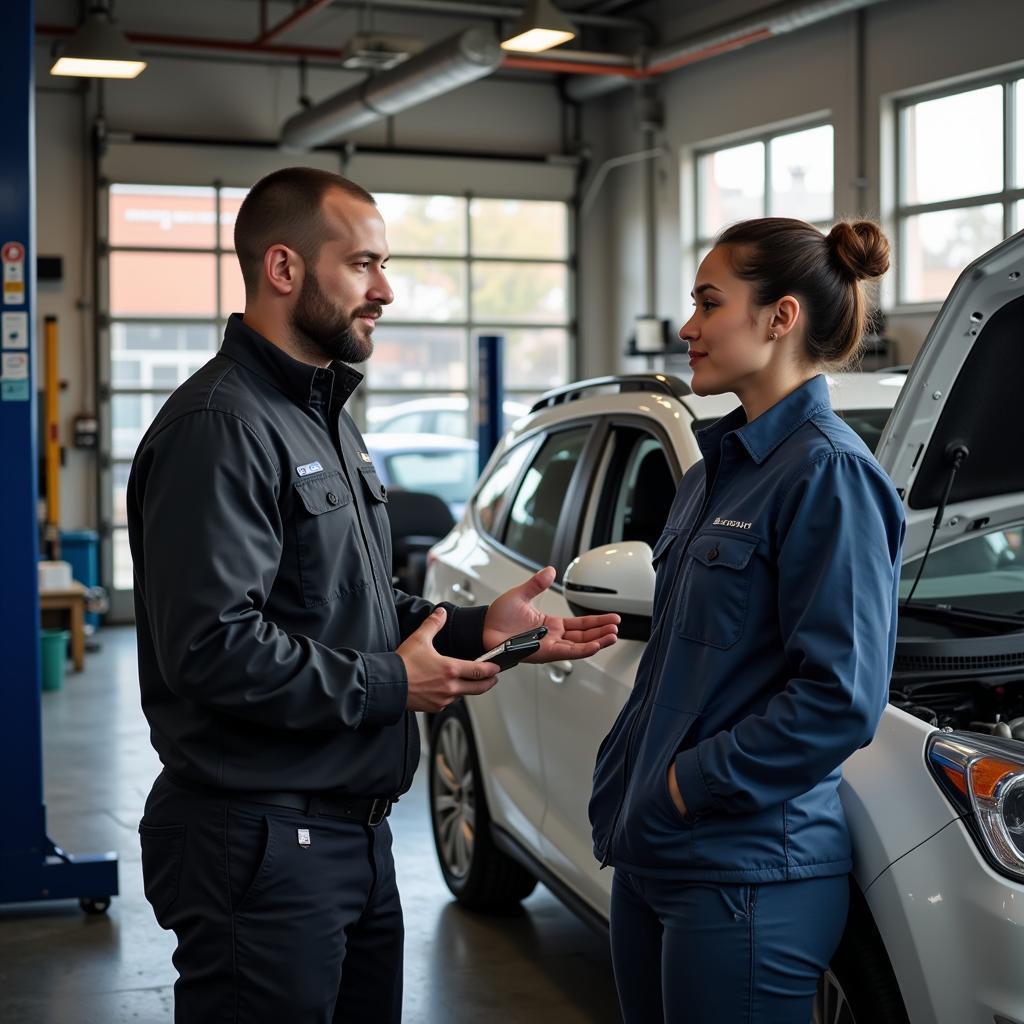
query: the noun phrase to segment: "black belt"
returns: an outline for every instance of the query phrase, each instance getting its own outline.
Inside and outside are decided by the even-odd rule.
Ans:
[[[388,798],[353,797],[324,791],[318,792],[228,790],[205,786],[173,776],[165,770],[163,774],[175,785],[206,794],[231,799],[270,805],[295,810],[312,816],[317,815],[358,822],[373,827],[379,825],[390,813],[393,801]]]

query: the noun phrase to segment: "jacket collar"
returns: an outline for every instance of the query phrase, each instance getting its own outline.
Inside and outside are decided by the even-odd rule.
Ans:
[[[762,464],[771,454],[780,445],[802,425],[823,410],[831,408],[828,381],[824,374],[818,374],[793,391],[752,421],[748,422],[742,406],[696,434],[698,443],[706,458],[710,450],[717,453],[725,436],[733,432],[755,463]]]
[[[363,375],[343,362],[335,361],[327,368],[317,367],[294,359],[277,346],[243,322],[241,314],[232,313],[227,322],[221,353],[266,380],[291,398],[296,404],[320,409],[325,415],[333,402],[343,407],[363,379]]]

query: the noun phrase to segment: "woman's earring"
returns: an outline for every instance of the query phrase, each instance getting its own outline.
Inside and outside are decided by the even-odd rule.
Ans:
[[[768,340],[773,341],[777,340],[777,333],[773,331],[768,334]]]

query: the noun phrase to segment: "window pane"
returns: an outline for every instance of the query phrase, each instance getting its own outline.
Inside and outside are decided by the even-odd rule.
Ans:
[[[371,392],[367,407],[367,422],[366,429],[368,433],[431,433],[462,437],[469,437],[469,401],[466,395],[439,395],[412,399],[399,395],[388,395]]]
[[[568,321],[568,267],[563,264],[474,263],[473,268],[473,314],[475,320],[563,323]]]
[[[141,386],[141,371],[142,364],[139,359],[125,358],[123,353],[112,352],[111,378],[113,386]]]
[[[727,224],[749,218],[762,216],[764,212],[764,150],[761,142],[721,150],[701,157],[698,166],[699,235],[706,238],[715,235]]]
[[[245,295],[244,284],[239,263],[236,255],[232,253],[221,256],[221,303],[220,307],[221,315],[226,318],[233,313],[244,311],[245,303]]]
[[[834,186],[833,131],[831,124],[778,137],[770,142],[771,183],[770,215],[792,217],[808,221],[830,219],[834,212],[833,190]]]
[[[999,191],[1003,186],[1003,162],[1002,87],[998,85],[916,104],[905,109],[903,115],[904,202],[908,204],[927,203]],[[958,158],[953,142],[956,138],[969,140],[970,158]]]
[[[114,458],[133,458],[143,435],[151,422],[167,398],[168,394],[127,395],[114,393],[111,400],[112,434],[112,454]]]
[[[388,324],[386,314],[373,333],[374,353],[366,364],[368,385],[373,389],[407,388],[414,389],[466,389],[468,382],[466,331],[461,328],[404,328]]]
[[[1016,166],[1015,183],[1017,187],[1024,186],[1024,78],[1015,84],[1015,97],[1016,123],[1014,127],[1016,146]],[[1018,219],[1017,223],[1018,229],[1024,228],[1024,224]]]
[[[424,260],[392,259],[387,267],[387,277],[395,296],[394,304],[385,308],[385,316],[393,320],[410,320],[436,322],[466,320],[465,291],[465,263]]]
[[[111,328],[112,381],[115,386],[148,387],[176,387],[216,353],[218,346],[217,334],[213,325],[189,324],[148,324],[114,323]]]
[[[222,188],[220,195],[220,245],[222,249],[234,250],[234,226],[238,210],[249,190],[237,188]]]
[[[969,263],[1001,240],[1003,236],[1002,207],[997,203],[979,207],[931,213],[909,217],[905,223],[902,276],[904,302],[943,301],[957,277]]]
[[[504,385],[506,389],[538,389],[542,391],[567,383],[569,378],[569,336],[567,330],[560,328],[512,329],[496,327],[478,327],[474,333],[474,346],[479,335],[496,334],[504,337]]]
[[[113,553],[113,567],[114,587],[118,589],[131,590],[133,586],[133,569],[127,528],[115,528],[112,533]]]
[[[568,256],[568,218],[567,205],[562,202],[503,199],[473,199],[470,206],[472,249],[474,255],[504,257],[514,256],[563,259]]]
[[[577,429],[557,433],[546,442],[524,477],[511,508],[504,541],[507,546],[534,564],[545,565],[550,560],[555,534],[571,478],[589,435],[589,430]]]
[[[122,526],[127,525],[126,498],[126,489],[132,463],[124,462],[112,463],[113,517],[113,526]]]
[[[392,253],[420,255],[430,254],[453,255],[464,255],[466,251],[465,225],[466,199],[453,196],[422,196],[399,194],[377,193],[375,199],[386,224],[388,245]]]
[[[112,246],[134,246],[184,248],[213,248],[215,243],[215,193],[213,188],[131,185],[115,185],[110,186],[109,205],[109,241]]]
[[[476,515],[482,529],[492,533],[509,497],[509,489],[518,475],[524,462],[532,447],[530,441],[516,446],[501,460],[481,487],[474,504]]]
[[[1015,203],[1015,231],[1019,231],[1024,230],[1024,199]]]
[[[189,316],[213,317],[215,313],[215,256],[211,254],[112,252],[110,256],[110,312],[114,316],[184,317]]]

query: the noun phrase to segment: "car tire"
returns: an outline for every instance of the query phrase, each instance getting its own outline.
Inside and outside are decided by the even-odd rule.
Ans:
[[[534,890],[537,880],[521,865],[495,846],[490,830],[490,821],[471,724],[464,703],[461,699],[435,717],[432,725],[430,749],[429,796],[432,830],[439,863],[446,885],[461,905],[476,911],[498,912],[513,909]]]
[[[857,888],[851,884],[851,905],[847,926],[840,944],[819,984],[811,1024],[910,1024],[897,981],[879,933],[864,899]]]

